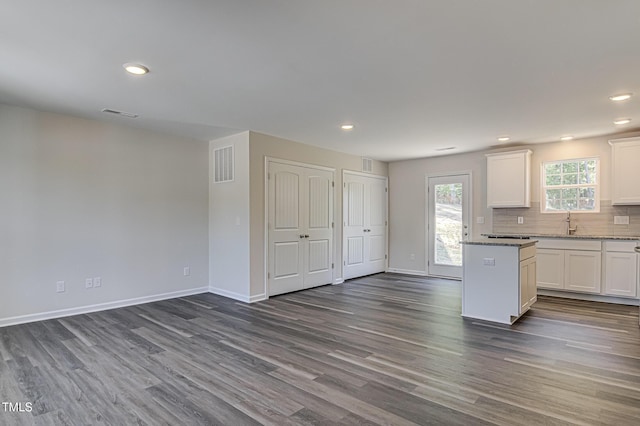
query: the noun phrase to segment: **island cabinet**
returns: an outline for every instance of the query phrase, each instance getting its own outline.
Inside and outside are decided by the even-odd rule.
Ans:
[[[507,324],[511,324],[527,311],[537,300],[536,240],[492,239],[482,239],[462,242],[463,246],[462,310],[462,315],[466,317]]]
[[[640,205],[640,185],[638,185],[637,180],[633,178],[636,174],[640,160],[640,136],[633,138],[628,138],[608,141],[612,148],[612,181],[611,185],[612,191],[612,205]]]
[[[531,165],[531,150],[514,151],[490,154],[486,154],[487,164],[487,207],[496,208],[505,208],[530,207]]]

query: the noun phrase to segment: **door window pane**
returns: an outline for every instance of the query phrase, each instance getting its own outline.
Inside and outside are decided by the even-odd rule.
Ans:
[[[462,251],[460,243],[463,234],[462,213],[462,183],[446,184],[435,185],[435,239],[434,243],[435,251],[435,263],[443,265],[458,266],[462,266]]]

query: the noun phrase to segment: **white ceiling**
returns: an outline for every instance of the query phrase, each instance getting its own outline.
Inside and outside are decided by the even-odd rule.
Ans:
[[[270,0],[107,0],[3,0],[0,6],[0,102],[144,127],[209,140],[246,129],[385,161],[483,149],[497,144],[496,137],[507,133],[515,141],[530,143],[553,141],[566,134],[581,137],[613,133],[640,125],[640,0]],[[121,64],[136,61],[150,67],[151,74],[140,78],[126,74]],[[608,100],[608,95],[629,91],[638,96],[617,105]],[[139,114],[135,120],[100,113],[104,107]],[[629,116],[635,121],[621,128],[612,124],[614,118]],[[338,129],[343,122],[352,122],[357,127],[349,133]],[[455,151],[435,151],[455,145]]]

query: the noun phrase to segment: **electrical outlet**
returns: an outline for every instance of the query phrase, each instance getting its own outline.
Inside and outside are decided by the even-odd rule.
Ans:
[[[629,216],[614,216],[614,225],[629,225]]]
[[[188,267],[184,267],[183,271],[183,275],[186,276],[190,276],[190,267],[186,266]]]
[[[85,281],[85,287],[86,289],[93,288],[93,280],[91,278],[87,278]]]
[[[63,281],[60,281],[56,282],[56,292],[61,293],[61,292],[65,292],[65,282]]]
[[[517,223],[520,224],[524,224],[524,218],[522,216],[518,216],[517,219]]]
[[[483,265],[486,266],[495,266],[495,258],[483,258]]]
[[[93,280],[93,287],[101,287],[102,283],[101,282],[101,277],[94,277]]]
[[[485,218],[483,217],[477,217],[477,221],[476,219],[477,224],[484,224],[485,222]]]

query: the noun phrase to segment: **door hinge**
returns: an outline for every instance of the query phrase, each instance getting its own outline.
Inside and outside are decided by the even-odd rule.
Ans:
[[[333,262],[331,266],[332,266],[332,269],[336,268],[335,267]]]
[[[268,176],[268,180],[270,180],[271,176],[271,174],[269,173],[266,175]]]
[[[335,187],[335,181],[332,181],[332,187]]]
[[[386,255],[385,253],[385,259],[389,258],[388,257],[387,253]]]
[[[270,279],[270,273],[268,273],[268,279]]]
[[[385,192],[388,192],[388,188],[385,188]]]
[[[346,266],[346,261],[343,261],[343,265]]]
[[[334,222],[332,222],[331,227],[334,228],[334,224],[335,226]]]
[[[385,226],[387,226],[387,221],[385,221]]]
[[[347,182],[343,183],[343,187],[346,188],[346,183]]]

